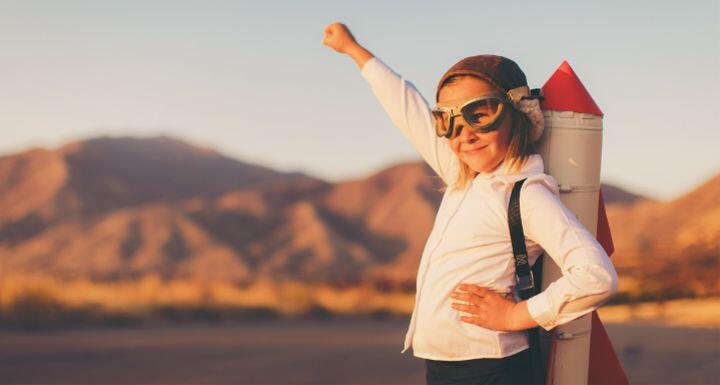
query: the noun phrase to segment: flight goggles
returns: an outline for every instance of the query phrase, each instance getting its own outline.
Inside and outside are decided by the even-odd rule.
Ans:
[[[506,95],[498,93],[491,93],[477,96],[454,105],[438,103],[436,107],[432,109],[432,114],[435,120],[435,127],[437,136],[451,139],[460,134],[456,122],[457,118],[461,118],[472,131],[477,132],[485,133],[493,131],[502,123],[505,111],[509,106],[509,100]]]
[[[471,131],[485,133],[496,130],[502,122],[507,110],[516,106],[518,102],[528,99],[542,99],[539,90],[530,90],[525,86],[502,93],[498,92],[480,95],[454,105],[439,103],[432,110],[437,136],[451,139],[460,134],[456,124],[456,118],[462,118]]]

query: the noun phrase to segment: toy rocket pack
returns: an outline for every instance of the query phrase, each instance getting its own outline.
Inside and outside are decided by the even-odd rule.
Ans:
[[[594,234],[609,256],[614,252],[600,187],[600,174],[603,128],[603,114],[566,60],[559,67],[542,88],[544,99],[541,105],[545,119],[545,130],[538,144],[538,150],[544,161],[546,173],[553,176],[558,181],[561,194],[561,200],[578,218],[589,231]],[[628,384],[628,380],[619,362],[596,311],[568,323],[560,325],[548,332],[543,331],[541,349],[544,361],[547,365],[546,384]],[[542,290],[562,276],[562,272],[551,258],[543,258]]]

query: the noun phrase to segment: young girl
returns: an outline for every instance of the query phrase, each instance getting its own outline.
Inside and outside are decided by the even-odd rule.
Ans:
[[[513,384],[530,383],[527,329],[539,326],[548,330],[594,311],[617,291],[618,278],[610,259],[595,238],[560,200],[557,180],[544,173],[543,161],[532,144],[541,137],[544,123],[538,100],[530,94],[524,73],[512,60],[496,55],[478,55],[463,59],[448,70],[439,81],[433,110],[412,84],[397,74],[357,42],[344,24],[334,23],[324,28],[324,44],[354,60],[392,121],[410,141],[446,186],[433,228],[425,246],[418,271],[416,301],[402,352],[412,346],[414,356],[425,359],[427,384]],[[530,266],[544,250],[562,270],[563,276],[540,293],[523,302],[515,289],[515,264],[508,225],[507,207],[514,182],[526,179],[520,190],[520,210]]]

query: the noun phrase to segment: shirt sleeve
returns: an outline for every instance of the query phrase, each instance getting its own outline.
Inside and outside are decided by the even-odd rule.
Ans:
[[[377,57],[373,57],[365,63],[361,70],[362,76],[366,79],[375,95],[395,126],[403,133],[427,163],[447,185],[451,184],[457,175],[458,166],[455,160],[455,156],[445,138],[438,137],[435,132],[434,119],[427,102],[411,82],[406,80],[392,70]]]
[[[529,178],[522,187],[520,197],[520,205],[523,227],[526,237],[540,245],[549,257],[553,259],[562,271],[562,277],[548,285],[543,291],[527,300],[527,305],[530,315],[543,329],[548,330],[571,321],[595,310],[613,296],[618,291],[618,277],[616,271],[607,254],[594,236],[586,229],[573,212],[562,203],[555,188],[550,187],[552,182],[546,183],[534,183]]]

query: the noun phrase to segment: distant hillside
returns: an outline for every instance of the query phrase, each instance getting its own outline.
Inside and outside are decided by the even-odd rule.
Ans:
[[[606,207],[616,249],[613,260],[621,275],[634,284],[626,286],[628,290],[666,296],[710,295],[720,293],[720,198],[720,173],[692,191],[669,202],[664,203],[640,199],[634,205],[611,204]]]
[[[5,273],[40,273],[63,279],[86,278],[98,281],[118,281],[138,279],[151,274],[167,279],[189,279],[208,282],[225,281],[245,285],[259,280],[280,281],[292,280],[348,286],[366,282],[413,291],[419,260],[441,199],[441,181],[421,161],[395,165],[368,177],[332,184],[304,174],[284,173],[229,158],[214,151],[166,137],[144,139],[104,137],[71,143],[56,150],[36,148],[17,154],[0,157],[0,255]],[[626,277],[642,277],[666,273],[665,266],[685,262],[680,276],[695,283],[693,276],[707,277],[717,264],[720,235],[720,176],[716,176],[693,192],[663,204],[609,185],[602,185],[616,248],[613,260]],[[717,290],[715,286],[705,285],[706,290]]]
[[[649,198],[633,193],[616,186],[608,184],[603,183],[601,187],[603,193],[603,197],[606,204],[627,204],[625,205],[633,204],[641,200],[650,200]]]

